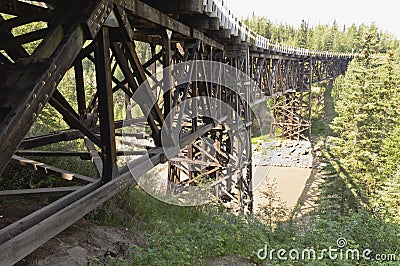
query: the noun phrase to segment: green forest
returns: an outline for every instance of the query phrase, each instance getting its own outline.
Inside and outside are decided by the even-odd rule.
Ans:
[[[357,25],[353,24],[349,26],[343,25],[339,25],[335,20],[331,25],[323,24],[312,26],[306,20],[302,20],[298,28],[292,25],[279,23],[274,23],[264,17],[259,17],[254,15],[243,20],[245,24],[249,26],[255,32],[275,42],[302,48],[314,50],[341,52],[351,53],[352,52],[358,53],[363,47],[363,41],[366,34],[370,32],[374,33],[376,43],[374,49],[380,53],[386,53],[398,48],[398,42],[394,36],[377,28],[375,24],[367,25]]]
[[[259,213],[249,216],[237,215],[215,203],[194,207],[179,207],[166,204],[153,198],[137,186],[129,187],[85,218],[96,225],[126,228],[137,242],[132,246],[128,257],[110,256],[94,259],[91,265],[218,265],[272,265],[397,265],[400,261],[400,45],[394,36],[381,30],[374,25],[356,25],[342,26],[334,22],[330,25],[309,25],[304,19],[298,28],[290,25],[273,23],[266,18],[253,16],[243,20],[252,30],[276,42],[310,49],[343,52],[353,52],[358,55],[349,65],[347,73],[335,80],[314,85],[319,88],[314,96],[324,101],[314,101],[312,130],[314,145],[319,145],[321,152],[318,159],[322,166],[318,173],[322,175],[321,194],[316,203],[318,207],[309,214],[306,221],[299,219],[280,202],[272,186],[266,195],[270,202],[279,203],[263,207]],[[307,249],[312,247],[318,250],[335,246],[339,238],[346,239],[348,249],[371,250],[370,256],[376,260],[332,260],[326,252],[320,260],[301,260],[297,262],[277,259],[267,260],[260,258],[259,251],[267,245],[276,249]],[[29,134],[33,135],[64,128],[62,118],[52,107],[46,107]],[[65,76],[59,87],[64,96],[75,106],[74,92],[68,82],[75,79],[71,70]],[[67,168],[72,166],[89,174],[95,173],[93,167],[81,162],[65,160],[51,163]],[[88,62],[85,68],[85,82],[93,85],[87,96],[95,90],[95,78],[92,65]],[[148,56],[146,44],[136,43],[143,57]],[[0,182],[4,188],[15,185],[0,177]],[[375,255],[383,255],[380,262]],[[13,172],[15,178],[20,172]],[[116,116],[120,109],[116,106]]]
[[[340,52],[354,52],[359,54],[351,63],[346,74],[336,79],[333,86],[332,93],[335,117],[328,126],[332,130],[328,136],[329,150],[340,165],[342,170],[349,175],[354,185],[350,189],[369,211],[382,214],[385,219],[400,223],[400,186],[399,182],[400,170],[400,104],[400,58],[399,41],[393,36],[380,30],[373,24],[369,26],[363,25],[358,26],[354,24],[349,27],[341,27],[335,22],[330,25],[324,25],[310,26],[303,20],[297,29],[292,26],[272,23],[266,18],[254,16],[245,20],[252,29],[274,41],[281,42],[291,45],[317,50],[330,50]]]

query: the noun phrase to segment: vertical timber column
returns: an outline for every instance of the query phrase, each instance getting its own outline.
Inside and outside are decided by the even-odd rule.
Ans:
[[[307,90],[309,94],[308,95],[308,101],[309,105],[308,110],[308,128],[309,126],[308,133],[308,137],[310,141],[311,139],[311,125],[312,99],[312,85],[314,81],[313,78],[314,66],[313,68],[314,62],[313,57],[310,57],[310,62],[309,79],[308,90]]]
[[[302,74],[301,80],[302,84],[300,86],[300,92],[296,94],[295,103],[297,107],[298,111],[299,123],[299,128],[296,134],[296,140],[309,140],[311,137],[311,104],[312,104],[311,100],[313,79],[314,72],[313,67],[313,57],[311,56],[302,62],[301,71],[301,76]]]
[[[248,87],[247,85],[246,95],[245,110],[245,117],[247,133],[247,143],[246,148],[248,149],[246,153],[247,159],[246,177],[247,187],[247,210],[251,213],[253,209],[253,192],[252,179],[253,175],[252,164],[252,146],[251,142],[252,134],[252,118],[250,105],[252,100],[254,96],[253,97],[251,90],[252,86],[250,82]],[[249,65],[250,55],[249,47],[247,47],[246,66],[247,66],[246,73],[251,77],[250,69],[248,69]]]
[[[170,67],[172,58],[171,51],[171,42],[172,32],[168,29],[164,29],[161,35],[162,37],[162,47],[163,51],[162,55],[163,61],[162,59],[164,69],[166,69],[162,72],[168,76],[162,78],[165,80],[164,88],[167,90],[163,92],[164,109],[163,107],[164,123],[161,127],[169,127],[169,129],[172,129],[172,119],[167,117],[171,110],[172,102],[172,76]],[[173,166],[169,160],[168,163],[168,180],[172,183],[178,183],[180,180],[180,173],[178,168]]]
[[[172,33],[173,32],[166,28],[165,32],[162,37],[163,55],[163,67],[165,68],[169,68],[171,61],[172,56],[171,55],[171,41]],[[163,96],[164,100],[164,122],[171,109],[172,103],[171,87],[172,83],[171,78],[171,69],[168,69],[167,77],[163,77],[165,81],[165,86],[167,91],[165,91]]]
[[[96,75],[98,99],[98,108],[100,124],[101,144],[103,165],[102,180],[103,183],[108,182],[117,175],[116,154],[115,133],[114,122],[113,101],[112,84],[112,78],[111,67],[110,52],[109,27],[102,27],[98,34],[96,41]]]
[[[217,124],[212,132],[214,141],[214,146],[216,151],[216,156],[222,153],[221,149],[222,139],[222,129],[223,129],[221,124]],[[216,84],[210,83],[211,91],[214,87],[215,91],[215,98],[219,101],[223,102],[222,95],[222,87],[221,82]],[[222,194],[221,190],[222,186],[220,182],[220,177],[221,171],[217,171],[214,173],[216,182],[219,182],[215,189],[215,197],[220,198]],[[217,61],[219,62],[218,53],[214,53],[213,48],[214,47],[210,47],[208,60]],[[222,106],[219,104],[216,105],[216,117],[222,117],[222,113],[221,110]],[[221,65],[215,68],[211,67],[210,72],[210,77],[214,71],[218,71],[220,78],[221,72]],[[220,51],[220,58],[223,59],[223,51]],[[222,166],[221,169],[222,171]]]
[[[86,110],[86,100],[85,95],[84,84],[83,67],[81,58],[78,58],[75,63],[74,66],[76,85],[77,95],[77,99],[79,115],[81,116],[81,120],[82,119],[86,118],[84,117]]]
[[[189,58],[195,61],[199,58],[200,52],[200,48],[201,42],[197,40],[193,43],[189,41],[185,42],[185,46],[189,46],[190,55]],[[191,85],[188,86],[184,93],[183,98],[184,100],[188,98],[193,98],[197,96],[197,82],[191,82]],[[189,123],[192,133],[196,132],[197,124],[197,117],[196,119],[197,110],[196,109],[197,107],[194,100],[191,107],[192,111],[192,118]],[[187,145],[187,158],[191,161],[196,161],[196,156],[199,151],[193,144],[197,142],[196,141]],[[189,180],[193,180],[194,179],[201,174],[199,167],[195,164],[189,164],[189,168],[188,172]],[[189,76],[193,77],[190,80],[196,79],[198,74],[197,64],[190,63]]]

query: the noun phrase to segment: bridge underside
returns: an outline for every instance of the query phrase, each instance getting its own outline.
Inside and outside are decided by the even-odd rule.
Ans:
[[[1,265],[12,265],[127,186],[146,173],[159,164],[166,164],[169,182],[167,193],[178,193],[188,187],[207,183],[212,197],[240,212],[252,212],[251,108],[256,104],[266,104],[266,99],[273,99],[273,128],[278,136],[290,139],[307,139],[310,133],[311,89],[313,83],[332,78],[344,72],[350,59],[326,53],[316,54],[296,54],[289,50],[260,48],[250,40],[243,41],[239,33],[233,33],[220,27],[218,19],[204,14],[199,1],[174,1],[175,5],[167,5],[162,1],[140,1],[122,0],[62,1],[52,0],[28,3],[24,1],[9,0],[0,2],[0,141],[2,149],[0,156],[0,170],[4,178],[11,178],[4,169],[16,165],[33,169],[41,178],[56,177],[71,181],[70,185],[63,187],[32,188],[24,184],[23,189],[0,191],[0,198],[33,195],[64,195],[55,202],[0,230],[0,245]],[[92,162],[99,177],[91,177],[73,172],[73,168],[66,170],[37,161],[45,157],[75,157]],[[37,135],[30,129],[46,105],[50,105],[62,116],[64,129]],[[218,67],[207,68],[207,62],[191,63],[195,60],[206,60],[218,63]],[[67,150],[54,150],[56,143],[66,143]],[[228,75],[236,78],[234,83],[225,80]],[[166,154],[166,148],[177,148],[170,154]],[[128,162],[121,167],[121,159]]]

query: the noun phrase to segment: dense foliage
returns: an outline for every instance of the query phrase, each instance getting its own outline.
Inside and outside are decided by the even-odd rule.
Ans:
[[[400,61],[399,42],[390,34],[379,30],[374,24],[357,26],[354,24],[349,27],[341,27],[335,22],[331,25],[323,25],[311,26],[303,20],[299,28],[283,24],[275,24],[264,17],[253,16],[244,20],[250,27],[258,33],[274,41],[311,49],[344,52],[354,52],[360,55],[351,62],[345,76],[337,79],[332,93],[335,113],[335,117],[331,125],[333,136],[330,148],[334,159],[338,159],[341,171],[348,175],[349,182],[353,183],[354,191],[362,200],[366,207],[375,213],[382,213],[386,217],[399,222],[400,205],[399,190],[400,166],[399,162],[400,154]],[[316,121],[315,126],[322,126]]]
[[[332,127],[336,134],[334,151],[344,169],[350,173],[358,188],[358,192],[362,194],[369,199],[368,206],[375,212],[383,212],[386,217],[399,221],[400,204],[398,191],[394,190],[399,187],[398,179],[400,166],[398,157],[400,148],[398,135],[400,123],[400,74],[398,56],[394,56],[397,51],[390,50],[386,53],[379,53],[376,31],[371,31],[364,37],[363,48],[359,57],[351,63],[345,76],[337,80],[334,92],[335,108],[338,115],[333,122]]]
[[[380,52],[385,52],[397,46],[398,43],[391,34],[378,30],[374,23],[369,26],[363,24],[358,26],[353,23],[350,27],[340,26],[335,20],[331,25],[323,24],[312,26],[304,20],[301,21],[300,27],[297,28],[291,25],[279,23],[273,23],[265,17],[259,17],[254,15],[243,20],[249,27],[259,34],[275,42],[314,50],[318,50],[342,52],[358,52],[362,47],[362,41],[366,33],[372,30],[376,32],[377,43],[377,47]]]

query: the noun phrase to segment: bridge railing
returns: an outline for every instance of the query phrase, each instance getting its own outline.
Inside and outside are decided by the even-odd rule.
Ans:
[[[351,53],[329,52],[325,51],[313,50],[291,46],[274,42],[267,38],[256,33],[236,17],[229,8],[226,0],[203,0],[204,13],[210,17],[219,18],[221,28],[231,30],[231,35],[240,37],[241,41],[265,50],[271,52],[288,54],[293,55],[307,56],[326,57],[349,58],[353,58],[357,54]]]

